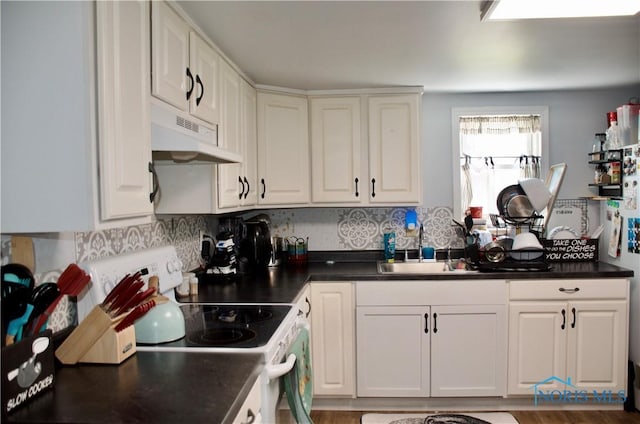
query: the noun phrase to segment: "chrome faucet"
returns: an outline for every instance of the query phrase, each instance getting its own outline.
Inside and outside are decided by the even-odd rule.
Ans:
[[[424,233],[423,225],[421,223],[419,228],[418,245],[418,261],[421,262],[423,261],[423,255],[422,248]]]
[[[447,259],[445,267],[450,271],[454,270],[454,267],[451,260],[451,247],[447,247]]]

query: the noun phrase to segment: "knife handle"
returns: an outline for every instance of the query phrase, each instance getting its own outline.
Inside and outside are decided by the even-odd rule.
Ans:
[[[116,332],[120,332],[132,324],[147,313],[151,309],[156,305],[155,300],[151,300],[140,305],[139,305],[130,312],[120,323],[116,325],[115,330]]]
[[[134,308],[141,304],[149,298],[155,294],[156,290],[153,286],[144,291],[139,291],[127,302],[120,308],[116,311],[115,316],[118,316],[133,308]]]

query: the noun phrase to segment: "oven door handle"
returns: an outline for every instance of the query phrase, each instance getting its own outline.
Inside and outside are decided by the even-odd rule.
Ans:
[[[269,380],[275,380],[288,373],[292,369],[295,364],[296,360],[296,356],[293,354],[289,354],[285,362],[273,365],[266,366],[266,370],[267,376]]]
[[[298,317],[298,319],[296,323],[296,329],[304,328],[308,331],[310,331],[310,322],[306,319],[302,317]]]

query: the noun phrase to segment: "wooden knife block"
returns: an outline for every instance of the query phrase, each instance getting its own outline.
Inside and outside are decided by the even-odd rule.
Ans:
[[[59,347],[55,352],[55,356],[65,365],[71,365],[82,362],[118,364],[135,352],[135,331],[132,325],[119,333],[114,332],[114,328],[124,316],[113,318],[104,312],[101,306],[97,305],[92,310]]]
[[[80,359],[78,362],[85,363],[119,364],[136,352],[136,344],[135,329],[133,325],[129,326],[120,332],[116,332],[114,329],[117,324],[113,324]]]

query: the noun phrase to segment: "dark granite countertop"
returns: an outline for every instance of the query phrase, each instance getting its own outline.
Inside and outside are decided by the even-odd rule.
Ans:
[[[504,280],[575,278],[624,278],[633,276],[633,271],[603,262],[552,263],[549,271],[506,271],[418,275],[378,274],[375,254],[359,255],[354,258],[349,255],[339,254],[334,255],[325,253],[304,266],[295,266],[285,265],[258,272],[243,274],[227,279],[211,275],[200,275],[199,294],[182,299],[186,302],[253,303],[292,303],[306,283],[313,281],[356,281],[379,280],[452,280],[506,279]]]
[[[54,388],[9,415],[8,422],[23,423],[181,423],[232,423],[263,367],[262,354],[231,354],[138,352],[119,365],[99,365],[81,364],[56,370]]]

